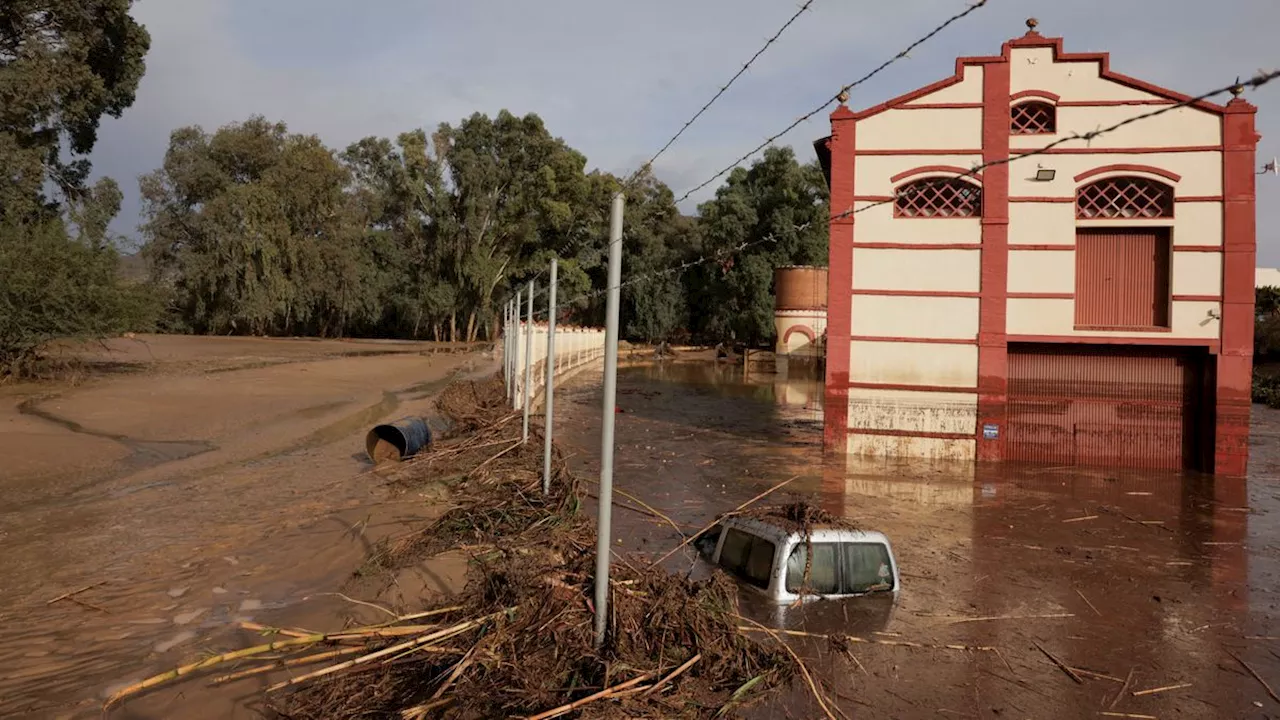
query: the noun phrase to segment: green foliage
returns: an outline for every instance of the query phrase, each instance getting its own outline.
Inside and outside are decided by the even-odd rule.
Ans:
[[[0,184],[0,376],[28,373],[36,368],[41,348],[54,339],[98,337],[125,329],[148,327],[155,304],[148,288],[123,285],[117,277],[118,258],[106,230],[119,208],[122,194],[114,181],[105,178],[91,187],[86,184],[91,168],[84,156],[92,151],[103,115],[117,117],[133,102],[150,36],[129,15],[130,0],[8,0],[0,5],[0,164],[6,181]]]
[[[442,124],[431,137],[418,129],[390,139],[368,137],[335,154],[314,137],[290,134],[285,126],[258,117],[208,133],[195,126],[174,131],[162,168],[143,178],[145,252],[157,281],[172,291],[172,326],[210,333],[384,335],[469,341],[493,335],[503,301],[544,275],[550,258],[558,259],[561,320],[597,324],[604,316],[609,201],[624,186],[617,177],[598,171],[586,173],[584,156],[550,134],[536,115],[518,117],[504,111],[492,118],[476,113],[456,125]],[[623,333],[631,339],[656,342],[691,333],[760,343],[773,335],[772,273],[777,264],[822,263],[826,256],[825,182],[816,164],[800,165],[789,149],[771,149],[749,170],[738,170],[698,219],[680,215],[670,189],[647,173],[628,187],[624,239]],[[725,263],[684,273],[666,271],[711,255]]]
[[[9,220],[0,226],[3,240],[0,244],[0,376],[29,374],[36,369],[41,348],[51,341],[60,339],[101,337],[137,327],[152,310],[144,289],[137,287],[121,287],[116,277],[117,255],[111,246],[69,236],[62,220],[53,218],[40,223],[16,223]]]
[[[827,256],[827,186],[817,162],[800,165],[789,148],[769,148],[750,169],[735,169],[713,199],[700,206],[701,252],[725,258],[692,274],[688,287],[691,306],[701,310],[694,319],[694,334],[706,339],[735,339],[750,345],[759,345],[774,336],[772,281],[775,267],[794,264],[825,265]],[[740,252],[735,249],[746,242],[753,245]]]
[[[64,198],[77,200],[84,191],[90,167],[86,160],[63,158],[64,147],[74,157],[87,155],[94,147],[100,120],[105,114],[117,118],[131,103],[145,68],[143,59],[150,45],[149,35],[128,13],[132,0],[7,0],[0,4],[0,167],[5,168],[5,183],[0,184],[0,217],[40,223],[58,215],[63,208],[59,200],[46,196],[46,188],[56,188]],[[39,236],[48,230],[33,227],[23,232]]]

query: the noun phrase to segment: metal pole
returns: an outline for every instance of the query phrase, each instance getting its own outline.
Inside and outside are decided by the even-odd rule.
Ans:
[[[611,544],[611,521],[614,450],[614,432],[616,405],[616,379],[618,355],[619,315],[622,250],[622,231],[624,200],[622,193],[616,193],[613,198],[610,221],[610,236],[608,255],[605,351],[603,385],[603,408],[601,442],[601,462],[599,492],[597,552],[595,574],[595,641],[597,648],[604,644],[608,617],[609,575]]]
[[[548,332],[546,344],[546,362],[544,440],[543,489],[544,495],[549,495],[551,484],[551,472],[554,389],[555,361],[556,305],[557,275],[557,260],[553,258],[550,262],[550,271],[548,291]]]
[[[512,405],[513,410],[519,408],[519,399],[518,392],[520,389],[516,379],[516,372],[518,368],[519,356],[519,336],[517,335],[513,340],[513,360],[512,364],[513,390],[511,397]],[[519,318],[519,309],[521,302],[522,294],[522,290],[517,290],[513,314],[514,324],[518,334],[521,330],[521,326]]]
[[[529,432],[529,414],[530,414],[532,358],[533,316],[534,282],[530,281],[528,287],[524,369],[523,376],[524,380],[523,399],[523,423],[522,442],[527,443]]]
[[[503,310],[503,370],[504,378],[508,400],[510,400],[512,392],[511,361],[511,303],[509,299],[504,305]]]

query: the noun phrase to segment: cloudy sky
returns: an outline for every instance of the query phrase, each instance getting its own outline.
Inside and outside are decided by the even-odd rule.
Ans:
[[[132,12],[150,31],[153,43],[136,103],[121,119],[105,121],[93,159],[96,171],[120,180],[127,200],[114,229],[132,237],[140,220],[136,178],[160,165],[171,129],[195,123],[209,129],[256,114],[287,122],[292,131],[317,134],[336,148],[368,135],[392,136],[408,129],[456,121],[473,112],[537,112],[551,131],[587,155],[590,166],[618,173],[635,168],[664,142],[799,7],[799,0],[450,0],[140,0]],[[1111,51],[1113,69],[1194,95],[1280,63],[1280,2],[1269,0],[993,0],[854,92],[851,107],[865,107],[951,74],[956,55],[997,54],[1001,41],[1022,34],[1027,16],[1038,17],[1042,34],[1065,37],[1067,51]],[[656,173],[680,195],[966,6],[968,0],[815,0],[811,8],[657,164]],[[1259,264],[1280,267],[1280,177],[1259,178]],[[1280,80],[1249,94],[1259,108],[1260,162],[1280,153],[1280,85]],[[824,112],[783,138],[806,160],[812,157],[811,141],[829,133]],[[714,192],[715,183],[686,203],[686,211]]]

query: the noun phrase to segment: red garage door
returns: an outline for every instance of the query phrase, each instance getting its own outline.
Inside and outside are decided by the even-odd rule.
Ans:
[[[1213,406],[1205,402],[1207,354],[1204,350],[1078,345],[1025,346],[1009,345],[1007,454],[1009,459],[1053,464],[1165,469],[1196,469],[1203,464],[1205,431],[1212,423],[1202,410]]]

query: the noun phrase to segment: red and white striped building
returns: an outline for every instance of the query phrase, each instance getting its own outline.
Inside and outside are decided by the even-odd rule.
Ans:
[[[826,446],[851,454],[1204,470],[1242,476],[1247,464],[1255,266],[1255,107],[1238,96],[1224,105],[1201,101],[1085,140],[1072,140],[1031,159],[1019,154],[1190,98],[1111,70],[1107,53],[1065,53],[1062,38],[1042,37],[1030,20],[1028,34],[1005,43],[997,56],[958,58],[953,76],[861,111],[841,105],[831,115],[832,135],[815,143],[831,188],[828,326],[824,420]],[[973,173],[974,166],[1012,158]]]

